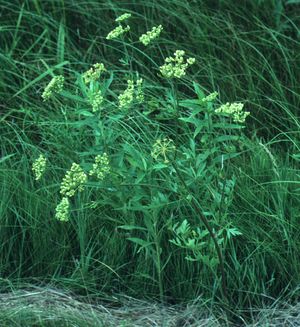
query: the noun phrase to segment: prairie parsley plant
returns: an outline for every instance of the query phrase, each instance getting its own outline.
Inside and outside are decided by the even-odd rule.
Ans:
[[[168,78],[179,78],[183,77],[186,73],[186,69],[195,62],[195,58],[191,58],[191,57],[187,58],[186,61],[184,59],[185,51],[181,50],[178,50],[174,52],[174,57],[167,57],[165,60],[165,64],[159,67],[161,73],[163,77]]]
[[[250,115],[250,112],[244,112],[243,110],[244,104],[242,103],[235,103],[229,104],[231,103],[226,103],[215,110],[216,113],[224,113],[230,115],[228,116],[232,116],[234,122],[240,123],[244,123],[247,116]]]
[[[158,25],[160,26],[154,27],[149,31],[148,31],[140,36],[139,41],[145,45],[145,46],[149,45],[151,41],[159,37],[160,34],[163,29],[162,25]]]
[[[93,65],[89,70],[82,74],[85,84],[88,84],[89,82],[96,81],[100,78],[101,74],[106,71],[106,70],[103,63],[97,63]]]
[[[95,158],[95,162],[92,169],[89,173],[90,176],[95,175],[99,180],[103,180],[110,171],[109,161],[108,156],[106,153],[103,153],[103,155],[97,155]]]
[[[62,198],[61,202],[57,205],[56,210],[55,217],[57,220],[66,222],[69,221],[69,215],[70,205],[69,200],[67,197],[63,197],[65,198]]]
[[[32,166],[32,169],[35,175],[35,180],[39,180],[42,176],[45,170],[46,166],[46,158],[41,154],[34,162]]]
[[[73,163],[70,170],[67,172],[61,183],[61,188],[60,193],[65,196],[71,197],[72,195],[73,197],[77,190],[79,192],[84,190],[84,185],[87,180],[87,176],[79,165],[75,163]]]
[[[44,101],[46,101],[50,99],[54,93],[58,93],[62,91],[64,83],[64,78],[62,75],[58,75],[58,76],[53,77],[49,84],[47,85],[42,94],[42,97]]]
[[[173,141],[169,138],[165,138],[163,139],[157,139],[153,145],[152,151],[151,152],[151,156],[156,160],[158,160],[160,156],[161,157],[163,158],[164,163],[169,163],[168,155],[174,153],[174,152],[176,149],[176,148]]]

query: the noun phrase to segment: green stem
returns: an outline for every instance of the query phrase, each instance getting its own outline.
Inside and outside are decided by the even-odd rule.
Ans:
[[[155,239],[156,255],[156,265],[158,277],[158,284],[159,288],[160,302],[163,303],[164,301],[164,292],[162,280],[161,267],[160,249],[157,238],[157,235],[155,235]]]
[[[220,246],[219,246],[217,238],[213,230],[204,214],[203,214],[196,201],[193,196],[191,204],[192,204],[193,209],[198,213],[200,219],[203,223],[208,231],[214,243],[219,261],[219,266],[221,271],[221,275],[222,291],[224,298],[227,299],[227,295],[226,278],[225,273],[224,262]],[[171,159],[170,161],[178,176],[182,184],[186,190],[189,193],[189,189],[175,162]]]

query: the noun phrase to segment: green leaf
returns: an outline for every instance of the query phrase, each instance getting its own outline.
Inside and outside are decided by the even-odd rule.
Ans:
[[[139,250],[138,249],[138,254],[143,248],[147,248],[153,244],[155,243],[147,241],[146,241],[142,239],[133,237],[128,238],[126,239],[128,240],[140,246],[141,246]]]
[[[187,100],[183,100],[179,101],[178,105],[182,107],[195,110],[194,112],[193,110],[193,114],[195,114],[199,112],[204,111],[204,109],[203,105],[200,104],[198,99],[185,99]]]
[[[85,98],[84,100],[84,98],[77,95],[75,95],[67,91],[61,91],[60,94],[62,96],[65,98],[67,98],[74,101],[75,102],[80,102],[86,104],[87,102]]]
[[[300,161],[300,154],[299,153],[297,154],[292,154],[292,156],[291,156],[294,160],[299,161]]]
[[[65,33],[64,24],[62,20],[61,21],[59,27],[58,37],[57,42],[57,62],[60,63],[64,61],[65,42]]]
[[[0,159],[0,163],[4,163],[3,162],[11,157],[15,156],[15,152],[14,154],[10,154],[1,158]]]
[[[214,124],[214,128],[229,129],[241,129],[245,128],[245,126],[237,124],[232,124],[224,122],[220,123],[216,123]]]
[[[217,142],[232,141],[238,141],[240,138],[240,136],[232,135],[221,135],[223,136],[219,136],[214,139],[216,143]]]
[[[205,97],[205,95],[204,93],[201,89],[200,85],[198,83],[194,82],[193,81],[193,85],[195,92],[197,95],[200,101],[201,100]]]
[[[162,163],[158,163],[158,164],[153,165],[153,169],[157,171],[168,167],[170,166],[167,164]]]
[[[129,237],[131,238],[126,238],[130,241],[139,245],[143,247],[146,247],[152,244],[152,242],[146,241],[142,239],[133,237]]]
[[[109,88],[114,78],[114,75],[112,71],[109,78],[109,79],[106,80],[102,85],[101,90],[103,94],[105,94]]]
[[[78,110],[77,113],[78,114],[82,115],[86,117],[94,117],[95,115],[91,112],[87,110],[81,109],[83,110]]]
[[[131,225],[121,225],[123,226],[118,226],[118,228],[126,230],[138,230],[147,231],[147,229],[143,227]]]
[[[234,228],[230,228],[226,230],[227,235],[228,239],[230,239],[232,235],[233,236],[243,235],[237,228],[233,227]]]

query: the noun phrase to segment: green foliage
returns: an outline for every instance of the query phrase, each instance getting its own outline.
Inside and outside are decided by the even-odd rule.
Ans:
[[[300,48],[298,27],[299,19],[291,1],[256,1],[232,5],[231,1],[171,1],[167,7],[161,0],[143,5],[137,1],[126,4],[116,1],[100,5],[94,1],[79,2],[25,1],[20,5],[16,2],[0,1],[3,18],[0,37],[2,47],[0,68],[0,133],[1,137],[0,160],[0,274],[16,282],[24,278],[55,282],[83,294],[103,294],[122,292],[139,297],[143,296],[179,302],[194,299],[200,295],[212,302],[220,299],[221,271],[215,244],[199,214],[199,210],[211,227],[223,258],[230,304],[241,309],[266,304],[270,298],[285,295],[299,284],[299,136],[299,99],[298,84],[300,73],[297,57]],[[68,222],[55,220],[56,207],[61,202],[60,183],[75,161],[88,177],[82,190],[69,199]],[[160,77],[159,68],[177,48],[186,50],[188,57],[196,59],[181,79],[170,80]],[[251,113],[245,124],[234,120],[230,113],[216,111],[222,104],[245,101],[245,110]],[[106,41],[106,35],[115,28],[115,18],[125,12],[131,13],[129,30],[121,37]],[[163,26],[163,33],[146,47],[139,42],[139,37],[153,26],[162,24],[168,16],[168,26]],[[109,157],[109,169],[105,169],[105,178],[88,175],[96,163],[96,158],[105,154]],[[48,160],[43,176],[36,182],[31,166],[42,152]],[[41,95],[51,79],[63,75],[65,79],[44,103]],[[118,99],[128,86],[128,80],[134,81],[133,101],[126,101],[126,106],[120,111]],[[162,149],[151,156],[155,142],[164,139],[171,140],[174,147],[162,155]],[[84,73],[100,60],[106,70],[96,65],[86,81]],[[102,74],[95,74],[98,67]]]

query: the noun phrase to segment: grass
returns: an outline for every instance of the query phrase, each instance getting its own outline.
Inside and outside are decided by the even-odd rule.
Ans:
[[[121,292],[138,298],[161,299],[168,303],[185,303],[201,296],[213,308],[215,303],[234,310],[268,307],[279,297],[292,302],[299,298],[299,159],[299,54],[300,42],[298,5],[290,1],[254,1],[232,5],[232,1],[170,1],[167,7],[164,1],[149,2],[95,1],[0,1],[0,6],[3,18],[0,30],[1,49],[0,58],[0,133],[1,137],[0,162],[0,275],[17,286],[23,282],[48,282],[71,290],[80,295],[91,295],[106,298]],[[191,252],[176,247],[169,242],[174,236],[171,224],[188,219],[194,229],[199,225],[199,218],[194,209],[181,199],[182,185],[169,180],[171,174],[162,169],[143,177],[143,158],[149,154],[149,146],[161,133],[172,138],[192,157],[204,150],[201,133],[194,138],[195,152],[187,137],[193,132],[193,126],[174,119],[168,110],[179,105],[177,100],[196,99],[191,80],[199,84],[205,94],[218,90],[220,103],[242,101],[251,113],[238,143],[232,143],[239,156],[224,163],[227,181],[236,176],[230,205],[220,208],[199,177],[188,184],[203,211],[218,211],[217,226],[226,226],[229,222],[243,234],[227,240],[223,251],[229,302],[225,306],[220,289],[220,270],[184,259]],[[72,203],[72,218],[67,225],[54,220],[56,204],[60,201],[59,184],[73,162],[81,162],[87,170],[92,157],[104,150],[111,152],[116,174],[112,184],[91,182]],[[102,62],[113,73],[107,76],[107,110],[97,126],[89,115],[83,93],[76,83],[78,76],[96,62]],[[135,70],[145,81],[147,103],[132,116],[118,117],[115,104],[118,95],[126,86],[125,80],[134,76]],[[188,70],[188,76],[174,86],[158,76],[158,66],[177,49],[185,49],[197,62]],[[114,18],[124,12],[132,13],[131,32],[123,41],[107,41],[104,36],[115,27]],[[50,102],[42,102],[41,94],[51,77],[60,74],[65,76],[65,91]],[[31,170],[32,162],[41,153],[46,153],[50,164],[43,179],[36,183]],[[161,23],[165,29],[158,41],[146,48],[136,41],[141,34]],[[130,237],[154,243],[142,251],[138,244],[128,241]],[[148,202],[161,205],[148,216],[145,207]],[[213,176],[212,188],[217,186],[217,166],[207,173]],[[179,158],[178,164],[189,177],[192,173]],[[123,230],[121,225],[129,225],[133,229]],[[251,314],[245,314],[244,320],[251,319]],[[146,228],[138,230],[131,226]]]
[[[71,293],[49,286],[45,287],[37,286],[23,285],[24,289],[6,292],[2,294],[0,305],[1,310],[0,317],[3,326],[38,326],[43,327],[58,326],[62,327],[73,326],[89,326],[93,327],[108,326],[136,327],[143,326],[162,326],[166,327],[183,326],[193,327],[208,326],[214,327],[225,326],[230,326],[230,323],[222,323],[224,316],[222,311],[212,315],[206,303],[198,298],[188,305],[180,305],[172,306],[139,300],[116,294],[112,303],[99,302],[95,299],[75,296]],[[267,327],[283,325],[288,326],[295,326],[299,320],[299,305],[273,303],[272,307],[258,309],[257,313],[252,309],[253,320],[250,325],[241,319],[246,327],[255,327],[262,326]]]

